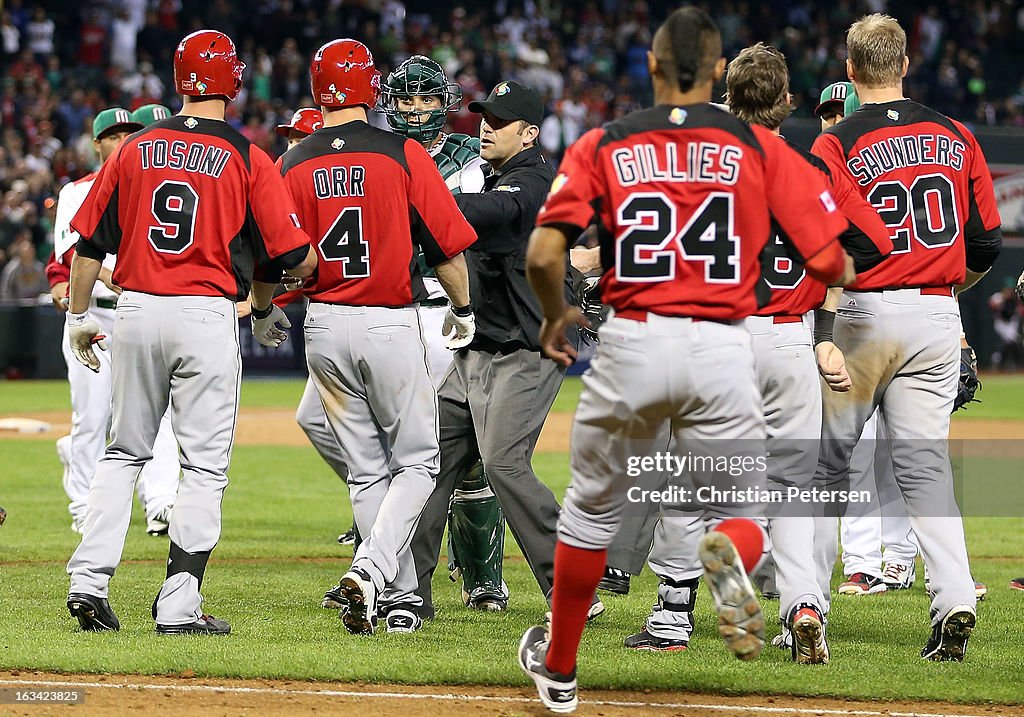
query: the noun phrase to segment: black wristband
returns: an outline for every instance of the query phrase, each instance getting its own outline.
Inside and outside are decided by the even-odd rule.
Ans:
[[[269,317],[272,312],[274,307],[272,302],[265,310],[260,310],[254,305],[252,305],[251,312],[252,316],[257,319],[261,320]]]
[[[833,335],[836,312],[826,309],[820,308],[815,310],[814,341],[815,346],[823,342],[834,342]]]
[[[458,307],[453,304],[451,306],[452,313],[456,316],[461,317],[467,317],[473,314],[472,304],[468,304],[462,307]]]

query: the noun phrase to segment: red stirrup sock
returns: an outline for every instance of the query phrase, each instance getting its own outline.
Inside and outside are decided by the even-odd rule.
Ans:
[[[546,666],[551,671],[565,675],[571,674],[575,668],[578,648],[586,622],[588,612],[606,565],[607,549],[595,550],[572,547],[558,540],[556,545],[550,643],[547,651]]]
[[[729,537],[740,556],[747,574],[751,574],[762,560],[766,543],[764,530],[760,525],[751,519],[743,518],[731,518],[722,521],[713,530],[723,533]]]

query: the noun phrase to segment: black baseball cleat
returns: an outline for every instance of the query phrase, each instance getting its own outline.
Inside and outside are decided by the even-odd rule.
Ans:
[[[603,576],[598,585],[598,590],[616,594],[625,595],[629,593],[631,576],[628,572],[608,566],[605,570]]]
[[[226,621],[215,618],[209,615],[203,615],[197,620],[189,623],[178,625],[165,625],[157,624],[156,628],[156,632],[163,635],[190,634],[227,635],[231,630],[230,625]]]
[[[415,611],[415,607],[404,607],[400,605],[391,607],[388,611],[384,619],[387,634],[403,634],[414,633],[422,627],[423,623],[422,619]]]
[[[356,538],[356,529],[354,524],[350,529],[338,536],[337,542],[342,545],[354,545]]]
[[[674,639],[659,637],[651,634],[645,626],[641,631],[626,638],[624,642],[625,647],[636,650],[669,652],[686,650],[688,646],[688,639]]]
[[[344,596],[340,582],[325,592],[320,606],[327,609],[339,610],[347,608],[347,601]]]
[[[976,624],[976,615],[973,608],[962,605],[958,605],[951,609],[941,621],[933,625],[931,637],[921,653],[922,658],[934,661],[962,661],[965,655],[968,641]]]
[[[575,669],[571,675],[563,675],[549,671],[545,664],[549,644],[544,626],[533,626],[524,633],[519,646],[518,661],[523,672],[533,680],[542,703],[551,711],[557,713],[569,713],[574,711],[578,705]]]
[[[118,631],[120,626],[118,618],[112,610],[107,599],[80,593],[73,593],[68,596],[67,607],[71,615],[77,619],[82,631]]]

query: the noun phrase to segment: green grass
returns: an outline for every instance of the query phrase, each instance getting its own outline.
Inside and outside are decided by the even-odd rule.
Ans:
[[[977,396],[981,403],[971,403],[968,408],[959,411],[954,415],[959,419],[967,420],[980,419],[1024,419],[1024,375],[984,374],[981,377],[982,387]]]
[[[112,602],[124,625],[120,634],[81,634],[63,606],[68,582],[63,567],[78,541],[69,526],[56,456],[51,442],[0,439],[0,502],[10,514],[0,533],[0,669],[166,674],[190,670],[204,676],[353,680],[375,683],[526,684],[514,664],[514,647],[522,630],[542,619],[545,605],[511,537],[507,541],[506,578],[514,594],[508,613],[474,614],[461,607],[457,589],[440,572],[434,580],[439,617],[414,636],[348,636],[335,613],[318,608],[320,594],[346,567],[352,551],[333,542],[350,521],[344,488],[310,448],[236,447],[224,508],[224,529],[203,585],[207,610],[232,622],[234,633],[225,639],[165,638],[155,636],[148,608],[163,575],[166,540],[146,537],[140,509],[135,511],[121,567],[112,584]],[[916,657],[927,636],[927,599],[920,581],[913,591],[870,598],[835,598],[830,627],[831,665],[811,668],[794,666],[784,652],[768,647],[756,663],[740,663],[728,655],[717,637],[707,591],[700,591],[695,638],[689,651],[664,655],[628,652],[620,645],[623,638],[642,623],[654,596],[655,580],[648,570],[636,581],[629,597],[606,597],[607,613],[587,630],[581,653],[580,677],[583,688],[672,689],[730,693],[785,693],[862,698],[1024,703],[1021,650],[1024,594],[1006,589],[1008,580],[1024,572],[1024,518],[970,518],[966,522],[975,575],[990,585],[990,598],[980,606],[978,628],[965,664],[931,664]],[[0,411],[59,409],[65,388],[58,383],[0,383]],[[302,390],[302,381],[245,382],[244,404],[293,408]],[[567,482],[567,454],[547,453],[536,456],[536,470],[560,496]],[[775,633],[777,603],[764,603],[770,635]],[[580,384],[570,380],[557,405],[564,408]],[[1017,395],[1001,387],[984,406],[996,410],[1000,397]],[[7,389],[16,387],[20,403]]]

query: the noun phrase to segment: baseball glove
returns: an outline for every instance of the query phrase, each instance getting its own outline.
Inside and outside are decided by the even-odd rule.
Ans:
[[[599,342],[598,329],[607,320],[609,308],[601,302],[599,283],[600,276],[583,275],[574,288],[575,302],[589,323],[589,327],[585,326],[580,328],[581,336],[586,342],[595,344]]]
[[[971,402],[981,401],[975,398],[975,394],[981,389],[982,385],[977,376],[977,362],[975,352],[971,347],[961,348],[960,373],[957,394],[955,399],[953,411],[959,410]]]

